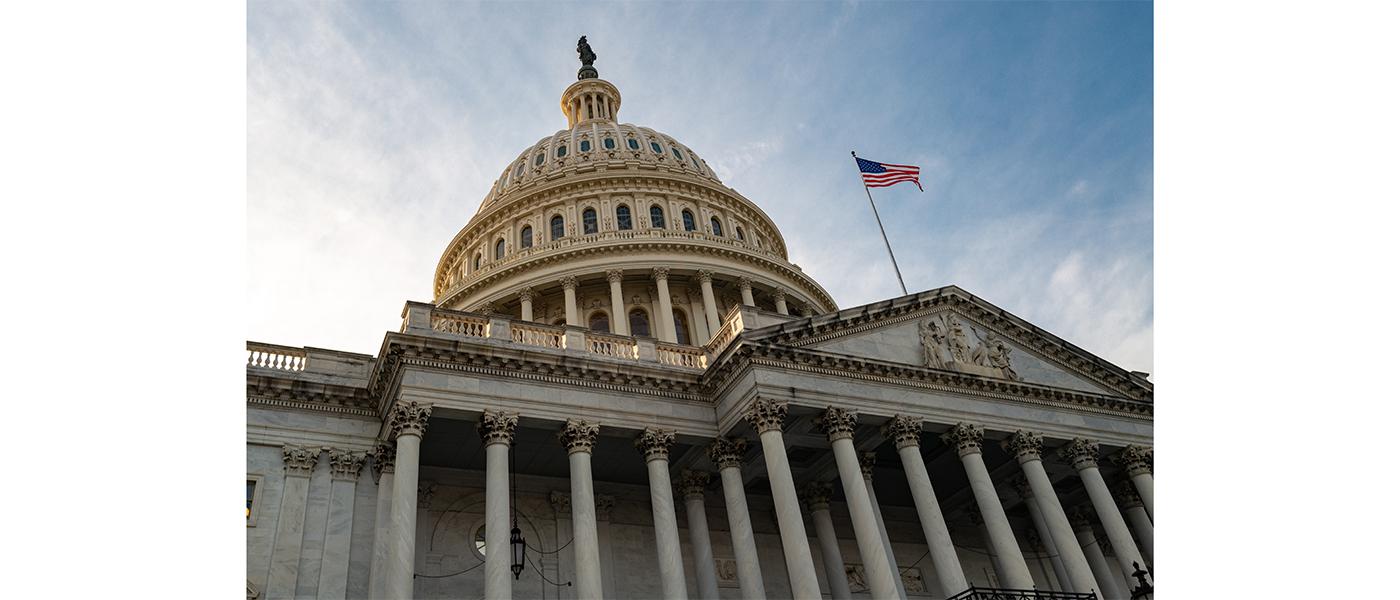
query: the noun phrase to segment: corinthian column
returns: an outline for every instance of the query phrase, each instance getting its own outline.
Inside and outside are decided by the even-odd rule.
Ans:
[[[1078,472],[1106,534],[1124,575],[1134,572],[1138,568],[1133,565],[1145,563],[1138,551],[1130,532],[1098,468],[1099,444],[1080,438],[1076,438],[1059,450],[1059,457],[1073,465]],[[1126,583],[1121,578],[1117,583]]]
[[[272,599],[294,598],[302,545],[306,507],[311,475],[319,458],[320,449],[299,446],[283,445],[282,450],[284,465],[284,481],[278,520],[273,542],[270,571],[266,586],[267,598]]]
[[[812,481],[803,489],[802,500],[811,516],[818,540],[830,593],[834,600],[849,600],[851,596],[848,579],[846,575],[837,537],[835,533],[830,513],[829,502],[833,487],[830,483]]]
[[[1017,475],[1012,480],[1012,485],[1023,500],[1042,550],[1048,557],[1058,585],[1063,591],[1071,588],[1070,580],[1050,531],[1029,484],[1023,476]]]
[[[1006,586],[1017,589],[1033,589],[1034,582],[1006,515],[982,456],[983,428],[960,422],[941,436],[943,442],[955,448],[963,465],[992,546]],[[901,450],[902,459],[905,453]],[[918,455],[917,449],[913,454]]]
[[[572,513],[574,531],[575,567],[577,582],[577,599],[582,600],[600,600],[603,596],[595,503],[591,470],[591,455],[599,429],[598,423],[575,419],[568,419],[559,434],[560,443],[567,449],[570,467]]]
[[[1057,549],[1069,579],[1068,586],[1074,591],[1084,593],[1104,589],[1097,584],[1083,552],[1075,541],[1075,536],[1042,463],[1041,454],[1044,439],[1039,434],[1019,430],[1003,443],[1003,447],[1018,460]]]
[[[752,401],[744,417],[759,434],[778,520],[791,591],[794,598],[820,598],[820,592],[787,455],[782,433],[782,426],[788,410],[787,401],[759,398]],[[859,479],[859,468],[852,448],[850,458],[855,471],[855,477]],[[862,491],[859,498],[867,498]]]
[[[385,594],[387,598],[409,600],[413,594],[413,576],[418,499],[417,495],[421,443],[433,407],[415,402],[399,402],[390,410],[390,434],[396,441],[395,477],[390,512],[389,553],[385,568]]]
[[[675,431],[653,427],[644,430],[635,441],[635,447],[645,456],[650,486],[653,521],[660,571],[663,598],[684,600],[686,596],[685,577],[669,472],[669,451],[675,440]]]
[[[741,300],[744,305],[749,306],[755,306],[752,290],[752,282],[750,278],[742,276],[738,279],[738,286],[741,293]]]
[[[711,332],[718,332],[720,324],[712,283],[713,272],[706,270],[702,270],[697,273],[697,277],[700,282],[706,322]]]
[[[734,551],[742,599],[765,598],[764,587],[740,470],[742,458],[748,447],[748,442],[741,438],[719,438],[708,448],[709,457],[719,471],[725,500],[731,538],[731,544]]]
[[[888,532],[873,485],[873,469],[877,453],[873,451],[859,453],[860,466],[874,516],[879,528],[883,549],[887,557],[900,599],[906,600],[907,596],[889,537]]]
[[[526,287],[519,291],[518,297],[521,307],[521,320],[529,322],[534,320],[532,301],[539,294],[529,287]]]
[[[1102,586],[1100,594],[1106,600],[1128,600],[1128,595],[1123,593],[1119,575],[1114,573],[1099,545],[1091,522],[1088,515],[1082,508],[1076,507],[1070,511],[1068,516],[1079,545],[1083,550],[1095,577]]]
[[[1113,457],[1113,461],[1124,469],[1136,488],[1139,496],[1149,517],[1153,517],[1153,487],[1152,464],[1153,453],[1152,449],[1133,445],[1124,448]]]
[[[485,597],[493,599],[509,600],[512,593],[511,583],[510,528],[512,521],[510,502],[510,475],[509,452],[518,423],[518,414],[513,412],[485,410],[477,426],[486,454],[486,516]]]
[[[577,280],[574,276],[566,276],[558,281],[564,291],[565,312],[566,324],[574,326],[580,325],[580,321],[578,313],[576,296]]]
[[[789,314],[786,299],[786,293],[782,290],[774,290],[771,295],[775,303],[775,307],[780,314],[787,315]]]
[[[895,444],[912,493],[932,559],[945,597],[953,596],[965,590],[969,587],[959,560],[920,451],[920,439],[923,428],[921,420],[915,417],[897,415],[884,425],[885,436]]]
[[[1148,564],[1153,564],[1152,550],[1153,546],[1153,525],[1132,482],[1125,480],[1114,487],[1115,496],[1118,501],[1138,540],[1140,549]]]
[[[629,335],[630,325],[625,308],[621,283],[623,276],[623,271],[619,269],[607,271],[607,277],[610,287],[612,317],[612,332],[619,335]]]
[[[669,269],[665,267],[655,267],[652,272],[652,276],[656,284],[656,289],[660,305],[659,309],[661,313],[657,320],[661,329],[657,337],[665,342],[676,343],[677,341],[671,299],[668,284]]]
[[[719,591],[704,501],[704,493],[710,479],[709,473],[682,469],[680,486],[684,500],[693,555],[693,561],[700,597],[704,600],[719,600]]]
[[[373,460],[372,471],[377,483],[373,544],[370,569],[369,598],[386,598],[384,571],[389,552],[389,538],[395,457],[393,445],[378,441],[371,452]]]
[[[328,454],[332,480],[327,522],[317,594],[318,600],[344,600],[346,596],[350,557],[350,547],[356,482],[367,459],[367,454],[332,449]]]
[[[883,546],[878,523],[875,517],[852,439],[857,413],[829,406],[819,421],[822,430],[826,433],[831,444],[838,468],[847,505],[852,519],[859,551],[873,599],[897,600],[899,595],[893,572]]]

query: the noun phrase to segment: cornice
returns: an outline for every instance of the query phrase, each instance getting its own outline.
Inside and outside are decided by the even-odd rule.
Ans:
[[[246,398],[248,404],[360,416],[375,416],[374,402],[366,389],[332,384],[302,381],[289,377],[280,377],[275,373],[251,374],[247,377]]]

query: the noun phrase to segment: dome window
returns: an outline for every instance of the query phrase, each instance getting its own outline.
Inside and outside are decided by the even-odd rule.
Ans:
[[[703,172],[704,170],[698,161],[698,159],[691,153],[690,157],[696,169]]]
[[[539,166],[543,164],[545,160],[545,153],[541,152],[537,154],[534,162],[535,166]]]
[[[610,150],[614,150],[616,145],[614,139],[610,137],[606,137],[603,142],[605,149]]]
[[[632,150],[636,150],[640,149],[640,145],[635,138],[629,138],[627,141],[628,147]]]
[[[663,209],[657,205],[653,205],[650,209],[651,226],[654,228],[666,228]]]
[[[504,257],[505,251],[505,242],[504,238],[499,238],[495,245],[494,254],[494,260],[500,260]]]
[[[619,230],[632,230],[632,219],[629,206],[624,205],[619,205],[616,210],[617,225]]]
[[[520,248],[529,248],[533,246],[533,232],[532,227],[527,225],[522,230],[520,236]]]
[[[688,209],[683,211],[682,214],[683,226],[685,231],[696,231],[696,226],[693,215]]]
[[[525,166],[525,162],[520,163],[515,171],[514,176],[517,179],[521,177],[523,173]]]
[[[557,157],[561,158],[567,155],[567,146],[562,145],[557,148],[556,155]]]
[[[679,310],[673,310],[673,316],[677,343],[687,345],[691,345],[688,322],[685,314]]]
[[[629,314],[629,323],[631,336],[639,336],[650,337],[651,335],[649,324],[649,320],[645,311],[639,308],[632,310]]]
[[[680,152],[676,149],[672,147],[672,152],[676,159],[679,163],[683,163],[683,158]]]
[[[663,154],[663,149],[657,142],[653,141],[650,144],[651,149],[657,154]]]
[[[481,266],[482,255],[479,252],[475,254],[473,261],[472,266],[473,271],[479,270]]]
[[[550,221],[550,236],[551,241],[561,239],[564,235],[564,221],[561,215],[554,215]]]
[[[736,236],[739,241],[745,241],[745,236],[742,227],[736,226]]]
[[[582,140],[579,144],[579,148],[580,152],[589,152],[591,149],[591,142],[588,140]]]
[[[710,223],[711,223],[712,231],[714,235],[719,237],[723,237],[723,231],[722,226],[720,220],[716,217],[712,217]]]
[[[585,235],[592,234],[596,234],[598,231],[597,212],[593,208],[589,208],[583,211],[583,227]]]
[[[589,318],[589,329],[593,331],[606,333],[610,331],[610,327],[608,315],[605,313],[600,311],[592,314]]]

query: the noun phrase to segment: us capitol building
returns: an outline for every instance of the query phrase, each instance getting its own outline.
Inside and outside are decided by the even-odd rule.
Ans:
[[[1152,560],[1152,387],[1145,374],[1125,371],[954,285],[844,310],[788,257],[783,235],[756,203],[725,185],[696,152],[661,131],[617,121],[623,95],[594,69],[592,50],[580,39],[582,70],[560,99],[568,127],[533,143],[505,168],[471,219],[447,245],[432,277],[433,303],[406,302],[399,331],[386,333],[376,354],[247,343],[247,598],[876,599],[1145,597]]]

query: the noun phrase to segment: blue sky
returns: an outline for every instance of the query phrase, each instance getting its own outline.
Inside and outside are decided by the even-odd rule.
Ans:
[[[1127,369],[1153,370],[1153,154],[1152,5],[1148,3],[772,3],[759,4],[333,3],[254,2],[248,4],[248,337],[253,340],[374,353],[385,330],[396,329],[403,300],[431,300],[432,271],[443,248],[473,213],[494,179],[527,146],[565,126],[558,95],[575,79],[577,36],[588,34],[601,75],[622,91],[620,120],[663,130],[694,149],[726,182],[764,209],[784,232],[792,260],[826,287],[844,308],[900,295],[849,151],[874,160],[922,166],[925,193],[908,184],[873,191],[910,291],[956,284]]]

